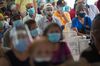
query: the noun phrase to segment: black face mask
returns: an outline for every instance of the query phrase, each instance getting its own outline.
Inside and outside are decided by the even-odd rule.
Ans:
[[[84,18],[85,17],[85,13],[79,13],[78,15],[82,18]]]
[[[37,66],[51,66],[51,65],[50,61],[44,61],[40,62],[34,61],[34,65]]]

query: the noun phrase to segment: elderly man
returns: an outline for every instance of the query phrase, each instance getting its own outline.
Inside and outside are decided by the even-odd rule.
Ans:
[[[53,15],[54,10],[53,12],[54,8],[53,7],[50,3],[46,3],[48,4],[44,5],[44,10],[43,8],[44,12],[44,17],[39,20],[38,25],[41,30],[42,30],[43,32],[46,27],[47,26],[49,26],[47,25],[54,22],[61,26],[61,22],[55,17]]]

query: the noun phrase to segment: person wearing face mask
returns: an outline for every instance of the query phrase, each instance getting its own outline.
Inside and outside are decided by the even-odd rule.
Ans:
[[[85,6],[85,10],[87,15],[88,16],[92,19],[90,20],[93,20],[95,16],[99,13],[100,13],[99,9],[95,6],[97,5],[89,5],[87,2],[87,0],[78,0],[77,3],[77,5],[83,4]]]
[[[36,24],[36,21],[31,19],[29,21],[28,19],[25,23],[28,27],[32,36],[33,39],[37,37],[39,34],[40,36],[41,31],[39,29]]]
[[[35,40],[31,47],[33,48],[29,50],[31,50],[31,60],[32,66],[53,66],[51,62],[52,57],[53,53],[53,48],[54,48],[52,43],[49,41],[48,40],[46,37],[42,36],[36,39]]]
[[[67,31],[66,24],[71,22],[70,14],[67,12],[63,12],[63,8],[65,5],[65,4],[64,0],[58,0],[57,3],[57,9],[54,13],[53,15],[58,18],[62,25],[64,25],[65,29],[64,27],[64,31]]]
[[[86,13],[82,5],[80,5],[79,7],[78,5],[77,13],[77,17],[73,18],[72,20],[72,24],[71,28],[75,31],[76,31],[78,35],[83,35],[88,34],[89,35],[90,34],[91,24],[91,20],[87,15],[86,17]]]
[[[38,20],[42,18],[42,15],[38,14],[37,13],[34,6],[33,7],[33,3],[28,3],[26,6],[27,10],[26,8],[27,14],[23,19],[23,22],[28,21],[26,20],[32,19],[36,21],[36,22],[40,21]]]
[[[46,26],[47,26],[51,23],[56,23],[61,26],[62,26],[61,22],[54,16],[53,15],[54,10],[53,12],[54,9],[52,5],[53,4],[47,3],[46,6],[45,4],[43,9],[45,13],[44,12],[44,17],[41,18],[38,23],[39,28],[43,31],[45,30]]]
[[[72,58],[68,45],[67,46],[66,42],[63,41],[63,36],[61,27],[57,24],[55,23],[51,23],[53,24],[48,25],[44,31],[43,36],[46,36],[50,42],[52,42],[54,45],[54,49],[55,47],[53,55],[52,60],[53,65],[58,65],[59,66],[61,64],[67,63],[65,62],[73,59]]]
[[[23,25],[22,24],[19,28],[19,26],[15,27],[12,28],[9,34],[10,38],[9,44],[10,42],[11,46],[11,49],[10,50],[6,52],[4,56],[0,58],[0,66],[30,66],[29,50],[29,48],[31,45],[32,41],[32,37],[31,37],[29,32],[28,31],[28,27]]]

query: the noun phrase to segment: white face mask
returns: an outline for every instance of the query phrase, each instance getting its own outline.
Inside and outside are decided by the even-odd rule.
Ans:
[[[51,57],[47,57],[41,58],[36,57],[36,58],[33,59],[38,62],[47,61],[51,61]]]

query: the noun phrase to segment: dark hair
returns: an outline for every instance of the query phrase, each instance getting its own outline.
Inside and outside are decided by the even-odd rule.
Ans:
[[[65,1],[63,0],[58,0],[57,2],[57,6],[60,5],[64,6],[65,5]]]
[[[29,25],[33,24],[36,24],[36,21],[32,19],[27,20],[25,23],[28,27],[30,30],[31,26]]]
[[[98,26],[94,26],[94,23],[99,23],[100,21],[100,13],[96,15],[94,19],[92,25],[92,29],[91,27],[92,30],[99,29],[100,30],[99,28],[95,28]],[[99,27],[99,24],[98,25]]]
[[[47,36],[47,32],[48,32],[50,28],[54,26],[54,27],[58,27],[60,29],[61,33],[61,39],[59,40],[63,40],[63,35],[61,27],[56,23],[52,23],[50,24],[49,24],[43,32],[43,36]]]

